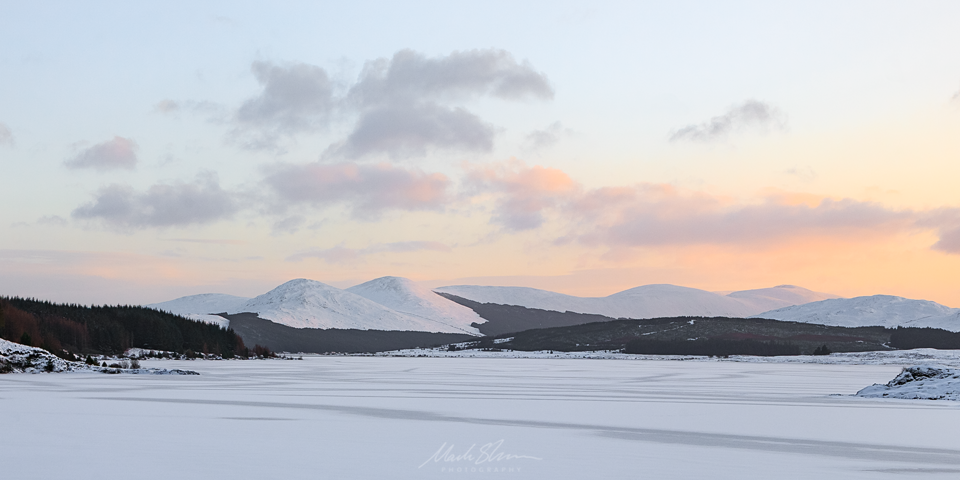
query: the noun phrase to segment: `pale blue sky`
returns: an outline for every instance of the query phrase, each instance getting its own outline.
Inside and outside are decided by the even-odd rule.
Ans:
[[[575,275],[578,271],[621,268],[603,249],[562,247],[553,258],[518,266],[515,259],[556,247],[564,234],[563,213],[543,211],[549,221],[521,233],[504,231],[496,222],[498,190],[464,201],[465,161],[475,167],[510,160],[561,170],[584,189],[647,183],[669,184],[688,192],[750,205],[769,189],[813,196],[883,202],[889,208],[933,209],[958,207],[951,180],[957,172],[960,77],[960,2],[186,2],[0,2],[0,123],[11,135],[0,134],[0,164],[8,180],[0,191],[0,250],[7,273],[0,275],[0,293],[58,295],[74,301],[153,301],[194,288],[247,289],[244,295],[294,274],[345,285],[372,275],[393,274],[438,281],[462,277]],[[423,155],[374,155],[357,161],[447,176],[451,194],[441,211],[397,211],[375,218],[351,218],[351,200],[319,208],[299,206],[278,214],[276,200],[255,200],[227,218],[190,225],[117,227],[75,214],[109,184],[145,193],[151,186],[193,182],[198,174],[216,174],[219,186],[232,192],[263,192],[265,174],[278,164],[303,165],[317,161],[327,148],[349,135],[358,114],[346,112],[323,128],[310,128],[280,139],[280,149],[252,151],[229,139],[237,108],[263,91],[251,69],[257,61],[284,67],[301,63],[325,69],[341,96],[357,81],[366,62],[389,58],[406,48],[433,60],[473,49],[502,49],[548,79],[554,96],[513,101],[482,94],[453,101],[495,129],[492,149],[429,150]],[[660,266],[658,250],[648,250],[601,290],[662,281],[718,289],[761,287],[779,276],[769,271],[721,284],[720,273],[698,277],[677,259]],[[37,273],[22,266],[34,260],[53,264],[57,251],[88,255],[126,253],[150,265],[171,263],[169,280],[140,279],[131,271],[96,272],[88,266]],[[669,141],[671,134],[687,126],[704,125],[749,100],[760,101],[781,119],[754,130],[750,125],[707,143]],[[360,264],[293,263],[284,260],[307,251],[436,240],[451,249],[416,253],[379,253]],[[136,166],[131,169],[70,168],[64,164],[116,136],[135,142]],[[69,294],[64,287],[82,280],[141,284],[116,298],[106,288]],[[868,287],[827,281],[809,272],[794,275],[842,293],[901,287],[898,279]],[[235,247],[170,242],[170,238],[244,241]],[[534,149],[527,136],[537,129],[551,133],[557,142]],[[500,270],[473,260],[482,255],[504,257]],[[960,300],[960,292],[923,289],[933,297]],[[278,223],[301,217],[300,230],[278,231]],[[165,99],[179,104],[179,111],[163,113],[156,106]],[[202,275],[175,262],[205,262]],[[658,274],[634,275],[654,263]]]

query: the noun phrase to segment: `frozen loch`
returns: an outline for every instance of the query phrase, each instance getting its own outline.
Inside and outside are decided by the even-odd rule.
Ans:
[[[145,366],[194,370],[200,376],[145,376],[84,373],[0,375],[0,451],[5,479],[98,478],[177,479],[252,478],[287,479],[524,478],[569,479],[596,478],[672,479],[957,478],[960,473],[960,402],[856,397],[855,393],[869,385],[887,383],[901,372],[902,366],[634,360],[471,358],[408,358],[317,356],[298,361],[144,361]]]

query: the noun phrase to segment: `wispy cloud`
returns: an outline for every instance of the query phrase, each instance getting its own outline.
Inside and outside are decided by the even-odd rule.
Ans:
[[[306,164],[282,164],[270,168],[264,182],[282,206],[301,204],[324,206],[334,204],[346,204],[351,206],[354,216],[358,218],[373,219],[385,210],[436,210],[442,208],[448,196],[447,192],[452,182],[444,175],[437,173],[426,173],[417,169],[405,169],[387,164],[369,165],[348,163],[330,164],[317,162]]]
[[[782,130],[786,128],[787,118],[785,114],[777,108],[763,102],[755,100],[748,100],[743,103],[733,107],[723,114],[712,118],[706,122],[684,126],[671,134],[669,138],[670,142],[690,142],[709,143],[725,138],[733,133],[744,130],[766,131],[771,130]]]
[[[0,146],[13,146],[15,142],[13,134],[9,126],[2,122],[0,122]]]
[[[509,231],[520,231],[533,229],[542,225],[544,221],[544,211],[558,206],[574,197],[580,191],[580,186],[561,170],[539,166],[529,167],[517,160],[506,162],[469,167],[464,182],[468,192],[477,194],[492,193],[499,195],[491,222],[500,226]]]
[[[564,137],[572,135],[573,131],[564,127],[562,123],[558,121],[541,130],[535,130],[525,136],[524,143],[525,150],[538,150],[551,147],[558,143]]]
[[[155,184],[143,192],[126,185],[114,184],[101,188],[95,195],[93,201],[79,207],[72,212],[72,217],[79,220],[97,221],[112,229],[127,230],[136,228],[173,227],[208,224],[230,218],[240,210],[242,206],[239,195],[221,188],[217,176],[212,173],[202,173],[192,182],[187,183]]]
[[[138,161],[136,153],[138,146],[132,139],[116,136],[111,140],[97,144],[82,150],[72,158],[63,162],[68,168],[77,169],[91,169],[99,171],[120,170],[130,170],[134,169]]]
[[[361,249],[353,249],[340,246],[326,249],[313,249],[289,256],[286,260],[293,262],[300,261],[310,258],[316,258],[332,264],[350,264],[360,262],[364,256],[381,253],[405,253],[423,251],[432,251],[446,253],[452,252],[452,248],[439,242],[431,241],[403,241],[377,244]]]

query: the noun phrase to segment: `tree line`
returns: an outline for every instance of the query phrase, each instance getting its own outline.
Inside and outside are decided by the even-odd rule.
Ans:
[[[252,352],[244,344],[242,339],[231,329],[224,329],[217,325],[198,322],[175,315],[140,306],[85,306],[73,304],[59,304],[46,301],[16,297],[0,297],[0,337],[10,341],[43,348],[59,356],[67,352],[72,355],[91,354],[118,355],[130,348],[139,348],[170,351],[183,354],[192,352],[219,355],[225,358],[237,356],[249,357]]]

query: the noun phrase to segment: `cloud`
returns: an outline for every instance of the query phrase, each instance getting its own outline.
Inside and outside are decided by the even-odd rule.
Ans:
[[[763,102],[752,100],[748,100],[741,104],[733,107],[725,113],[700,124],[687,125],[672,133],[668,140],[672,142],[690,142],[709,143],[726,137],[732,133],[749,129],[764,131],[771,129],[781,130],[786,127],[787,119],[785,114],[778,109]]]
[[[568,136],[572,134],[571,130],[563,127],[562,123],[558,121],[541,130],[535,130],[526,136],[524,142],[525,149],[530,150],[537,150],[550,147],[558,143],[562,136]]]
[[[341,156],[354,159],[377,153],[385,153],[393,157],[423,156],[431,148],[485,152],[492,151],[495,128],[461,107],[450,108],[430,103],[408,105],[391,104],[372,109],[364,113],[346,140],[328,150],[325,156]]]
[[[222,189],[215,174],[211,173],[202,173],[191,183],[157,184],[140,193],[129,186],[116,184],[104,187],[96,194],[93,201],[74,210],[71,215],[74,219],[99,221],[112,228],[124,230],[136,228],[167,227],[178,227],[207,224],[230,218],[242,208],[237,194]]]
[[[11,129],[4,123],[0,121],[0,146],[14,146],[14,138]]]
[[[323,68],[303,63],[278,65],[268,62],[257,61],[252,63],[251,70],[263,89],[259,95],[244,102],[235,113],[235,128],[231,133],[231,138],[242,147],[255,150],[279,148],[277,143],[280,137],[318,129],[325,126],[334,107],[333,86],[327,73]]]
[[[80,151],[75,157],[64,162],[68,168],[77,169],[87,168],[96,170],[101,172],[105,171],[122,169],[131,170],[135,168],[138,160],[136,154],[138,146],[132,139],[116,136],[111,140],[100,143]]]
[[[495,128],[461,106],[454,106],[449,103],[490,96],[511,101],[526,99],[550,100],[555,94],[545,75],[537,71],[527,62],[517,62],[509,52],[495,49],[455,51],[449,55],[430,58],[406,48],[395,53],[391,59],[381,58],[366,64],[357,82],[350,88],[345,102],[361,113],[353,131],[345,141],[328,150],[327,155],[354,158],[377,154],[386,154],[392,157],[423,156],[431,149],[485,152],[492,151]]]
[[[283,234],[289,234],[296,233],[302,226],[306,220],[302,215],[293,215],[279,220],[273,223],[272,230],[274,235]]]
[[[180,106],[178,102],[169,99],[165,99],[157,103],[154,107],[154,111],[161,113],[172,113],[176,112],[180,110]]]
[[[257,95],[245,101],[231,115],[213,117],[217,121],[225,121],[231,125],[226,139],[244,149],[284,152],[283,144],[299,135],[319,132],[332,125],[352,124],[346,137],[332,143],[323,156],[328,159],[354,159],[374,155],[385,155],[391,158],[422,156],[433,150],[450,151],[487,152],[492,151],[496,128],[465,108],[461,103],[482,98],[495,98],[507,101],[551,100],[555,91],[544,73],[536,70],[528,61],[517,61],[510,52],[499,49],[479,49],[453,52],[448,55],[432,57],[404,48],[389,58],[380,58],[367,62],[355,81],[333,80],[325,68],[305,63],[276,64],[264,61],[253,62],[250,69],[262,88]],[[157,112],[166,113],[195,109],[186,102],[163,100],[154,107]]]
[[[469,168],[464,183],[474,194],[489,193],[499,194],[491,222],[513,232],[533,229],[542,225],[544,221],[543,211],[558,206],[574,197],[580,190],[580,186],[561,170],[539,166],[528,167],[520,161],[512,161]]]
[[[801,239],[826,238],[849,240],[869,240],[905,234],[932,233],[940,237],[931,249],[960,255],[960,208],[945,208],[929,210],[897,209],[873,202],[776,193],[744,201],[697,192],[683,191],[672,185],[645,183],[627,186],[586,189],[561,170],[539,166],[528,167],[522,162],[513,160],[500,163],[466,167],[463,195],[470,198],[484,198],[494,203],[491,222],[513,232],[535,229],[543,226],[549,217],[563,233],[555,240],[556,244],[575,243],[592,247],[605,247],[613,251],[643,247],[706,245],[756,249]]]
[[[391,59],[381,58],[366,64],[357,83],[349,90],[350,99],[363,105],[377,106],[398,101],[413,102],[425,100],[445,101],[479,97],[487,95],[507,100],[518,100],[526,98],[548,100],[553,98],[554,92],[545,74],[537,71],[527,62],[517,62],[508,51],[496,49],[479,49],[453,52],[447,56],[429,58],[408,48],[395,53]]]
[[[352,249],[339,246],[327,249],[314,249],[292,255],[286,258],[287,261],[295,262],[310,258],[317,258],[331,264],[344,264],[359,263],[363,257],[368,255],[387,252],[394,253],[404,253],[422,251],[432,251],[448,253],[452,251],[450,247],[442,243],[431,241],[404,241],[378,244],[362,249]]]
[[[352,205],[354,217],[371,219],[386,210],[436,210],[442,208],[448,197],[447,191],[451,182],[446,176],[438,173],[425,173],[416,169],[409,170],[385,164],[365,165],[350,163],[328,164],[317,162],[306,164],[281,164],[268,170],[265,183],[282,205],[303,204],[319,206],[343,203]]]
[[[62,227],[68,224],[67,220],[57,215],[48,215],[42,217],[38,219],[36,223],[39,225],[52,226]]]

